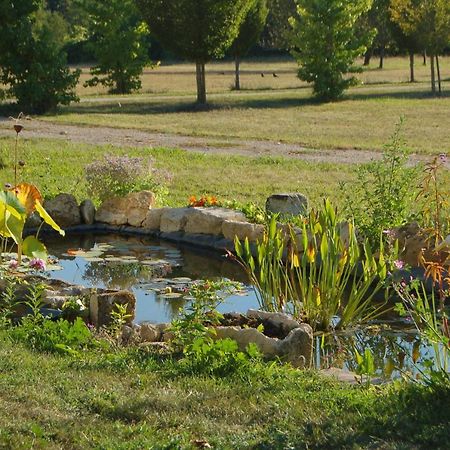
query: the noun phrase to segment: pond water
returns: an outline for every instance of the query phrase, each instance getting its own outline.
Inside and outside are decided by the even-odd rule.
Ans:
[[[132,290],[137,300],[135,323],[146,321],[154,323],[170,322],[188,300],[184,291],[191,280],[228,278],[246,284],[247,280],[240,266],[216,252],[208,252],[159,240],[134,236],[94,234],[73,234],[65,238],[43,237],[51,255],[58,259],[59,270],[50,273],[52,277],[84,286]],[[420,342],[412,327],[391,316],[374,325],[355,332],[316,337],[316,366],[321,367],[340,367],[355,372],[355,348],[361,354],[369,347],[373,355],[377,376],[398,377],[403,370],[417,374],[422,369],[425,360],[434,358],[434,349]],[[245,286],[242,291],[227,298],[218,308],[220,312],[245,312],[250,308],[258,309],[259,304],[251,286]],[[413,354],[417,362],[415,366],[412,362]]]

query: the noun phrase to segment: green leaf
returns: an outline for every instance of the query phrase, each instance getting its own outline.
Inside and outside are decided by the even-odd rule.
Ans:
[[[38,258],[46,261],[48,256],[47,250],[44,244],[39,241],[36,237],[32,236],[28,236],[23,242],[23,254],[31,258]]]

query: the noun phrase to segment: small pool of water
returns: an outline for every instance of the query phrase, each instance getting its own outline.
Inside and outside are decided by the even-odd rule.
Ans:
[[[43,237],[51,255],[58,259],[59,270],[50,273],[52,277],[84,286],[130,290],[137,296],[135,323],[147,321],[153,323],[170,322],[187,302],[184,290],[191,281],[203,279],[226,279],[247,283],[246,277],[239,265],[216,252],[202,251],[160,240],[134,236],[103,234],[73,234],[65,238]],[[389,319],[376,325],[351,333],[316,337],[315,348],[316,367],[338,367],[353,371],[357,369],[355,361],[355,349],[362,355],[367,347],[372,351],[377,376],[398,377],[404,371],[419,373],[425,360],[434,358],[433,348],[420,342],[413,329],[399,328],[394,318],[391,323]],[[218,308],[220,312],[245,312],[251,308],[258,309],[259,305],[255,294],[249,285],[241,292],[227,298]],[[417,362],[416,367],[412,362],[413,355]]]
[[[224,278],[245,283],[246,278],[239,266],[218,253],[194,251],[188,247],[154,239],[131,236],[122,236],[93,234],[71,235],[67,238],[43,238],[51,255],[57,258],[61,270],[51,272],[52,277],[88,287],[94,287],[131,290],[137,296],[135,323],[147,321],[153,323],[170,322],[186,302],[183,291],[190,281],[202,279],[220,279]],[[219,307],[221,313],[234,311],[245,312],[251,308],[258,308],[258,302],[251,288],[227,298]]]

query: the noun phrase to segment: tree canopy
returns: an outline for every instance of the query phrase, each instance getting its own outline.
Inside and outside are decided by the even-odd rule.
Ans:
[[[372,0],[355,0],[351,2],[343,2],[339,0],[297,0],[297,16],[291,20],[293,31],[293,53],[298,61],[300,66],[298,75],[302,80],[313,83],[314,94],[320,99],[327,101],[334,100],[340,97],[344,90],[355,83],[357,79],[346,75],[362,70],[353,65],[357,57],[364,53],[373,36],[372,32],[367,32],[359,36],[355,35],[355,24],[361,15],[367,13],[372,4]]]
[[[215,58],[223,57],[225,53],[238,35],[240,27],[255,0],[249,0],[136,0],[139,7],[153,34],[164,47],[178,56],[197,64],[197,101],[201,104],[206,104],[205,64]]]

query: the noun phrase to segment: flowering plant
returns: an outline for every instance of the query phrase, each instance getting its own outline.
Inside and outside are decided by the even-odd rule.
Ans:
[[[206,207],[221,206],[221,204],[215,196],[201,196],[198,200],[194,195],[189,197],[189,206],[192,207]]]
[[[91,196],[101,202],[112,196],[124,196],[129,193],[144,190],[151,190],[158,196],[165,195],[165,183],[170,181],[171,177],[169,173],[153,167],[153,161],[151,158],[120,156],[105,155],[103,159],[95,161],[85,167],[85,173],[88,191]]]

